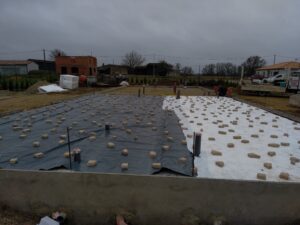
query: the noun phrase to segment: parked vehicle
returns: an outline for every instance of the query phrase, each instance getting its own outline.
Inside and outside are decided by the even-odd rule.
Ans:
[[[287,71],[286,74],[278,74],[269,78],[265,78],[262,80],[265,84],[257,85],[242,85],[241,87],[241,91],[245,94],[259,95],[263,96],[267,95],[274,96],[289,96],[290,94],[289,92],[299,93],[300,91],[300,70],[296,71]],[[266,83],[270,83],[275,85],[270,85]]]
[[[265,78],[263,79],[263,83],[271,83],[275,85],[279,85],[281,81],[282,82],[286,82],[288,78],[289,77],[285,74],[279,74],[272,76],[273,77]]]
[[[252,84],[261,84],[263,79],[265,78],[265,76],[260,74],[254,74],[256,75],[252,75],[250,78]]]
[[[296,92],[296,93],[300,91],[300,71],[294,71],[296,72],[291,72],[291,73],[288,80],[287,87],[286,86],[287,91],[292,92]]]

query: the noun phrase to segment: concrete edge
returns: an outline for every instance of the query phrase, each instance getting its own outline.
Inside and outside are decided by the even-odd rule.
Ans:
[[[142,175],[132,174],[110,173],[88,172],[66,171],[42,171],[32,170],[10,169],[0,169],[0,173],[4,172],[9,172],[9,173],[13,172],[22,173],[33,173],[42,174],[40,173],[49,174],[74,174],[78,175],[85,174],[97,174],[105,176],[118,176],[129,177],[142,178],[159,179],[164,178],[162,179],[171,180],[191,180],[191,179],[199,181],[199,182],[204,181],[209,181],[213,182],[214,181],[231,183],[258,184],[280,185],[292,185],[299,186],[300,188],[300,182],[290,181],[270,181],[248,180],[240,180],[228,179],[206,178],[191,177],[183,176],[174,176],[152,175]]]

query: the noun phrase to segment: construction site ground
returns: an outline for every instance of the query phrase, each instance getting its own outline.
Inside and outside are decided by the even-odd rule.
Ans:
[[[49,105],[65,100],[67,100],[78,97],[85,94],[101,93],[110,94],[127,95],[131,95],[138,94],[138,90],[140,89],[142,95],[142,86],[134,86],[132,87],[103,88],[80,88],[76,90],[70,91],[63,93],[59,93],[41,94],[37,93],[33,94],[29,94],[26,92],[16,92],[0,91],[0,116],[14,112],[32,109],[37,108],[44,106]],[[173,87],[145,87],[145,95],[151,95],[160,96],[173,95]],[[189,95],[193,96],[198,95],[211,94],[214,92],[208,89],[200,88],[181,88],[181,95]]]
[[[74,91],[70,91],[65,93],[39,94],[29,94],[25,92],[14,92],[0,91],[0,116],[15,112],[37,108],[59,102],[65,100],[76,98],[83,95],[96,93],[126,95],[137,95],[140,88],[142,94],[143,86],[131,86],[129,87],[107,88],[80,88]],[[295,107],[289,106],[288,102],[289,98],[273,97],[247,96],[239,95],[235,97],[240,100],[255,104],[257,106],[261,106],[267,109],[275,110],[287,115],[292,115],[296,118],[300,119],[300,109]],[[35,225],[40,219],[30,215],[26,215],[7,208],[0,208],[0,225],[15,225],[19,224],[28,225]],[[181,95],[193,96],[204,95],[214,95],[213,91],[205,88],[193,87],[186,88],[180,87],[176,87],[181,90]],[[145,89],[145,95],[156,95],[161,96],[174,95],[173,87],[147,87]]]
[[[61,101],[78,97],[85,94],[100,93],[124,95],[137,95],[140,88],[142,94],[143,86],[131,86],[129,87],[105,88],[80,88],[76,90],[63,93],[41,94],[29,94],[25,92],[14,92],[0,91],[0,116],[11,113],[40,107],[56,103]],[[265,108],[278,111],[288,115],[292,115],[295,117],[300,119],[300,108],[295,107],[288,105],[289,98],[275,97],[247,96],[242,95],[237,95],[236,98]],[[181,95],[189,96],[210,95],[214,95],[213,91],[207,88],[191,87],[186,88],[180,87],[176,88],[181,90]],[[171,87],[163,87],[145,86],[145,95],[156,95],[161,96],[174,95],[173,88]]]

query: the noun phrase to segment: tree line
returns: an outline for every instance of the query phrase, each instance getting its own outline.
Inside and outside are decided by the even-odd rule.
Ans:
[[[235,65],[231,63],[223,63],[209,64],[205,65],[203,69],[202,70],[202,74],[207,75],[220,75],[224,76],[233,75],[240,75],[241,73],[242,67],[244,67],[244,74],[247,76],[254,75],[257,69],[266,65],[266,61],[262,58],[259,56],[251,56],[244,62],[240,65]]]
[[[135,51],[131,51],[124,56],[122,60],[122,65],[129,67],[129,71],[136,74],[155,75],[165,76],[171,72],[176,72],[181,75],[191,75],[195,74],[192,67],[186,66],[181,66],[180,62],[173,65],[163,60],[156,63],[149,63],[145,65],[144,64],[146,60],[143,56]],[[262,67],[266,65],[266,60],[259,56],[249,56],[242,64],[238,65],[228,62],[224,62],[208,64],[203,67],[200,74],[207,75],[232,76],[241,74],[242,67],[244,67],[244,75],[249,76],[255,74],[256,69]],[[55,49],[50,52],[49,58],[53,59],[57,56],[62,55],[67,55],[63,50]]]
[[[266,60],[258,56],[251,56],[240,65],[236,65],[232,63],[228,62],[211,64],[208,64],[204,66],[201,72],[204,75],[214,75],[229,76],[240,75],[241,73],[242,67],[244,67],[244,74],[247,76],[255,74],[256,69],[262,67],[266,65]],[[155,64],[164,71],[161,75],[166,75],[168,72],[175,71],[182,75],[190,75],[194,74],[192,67],[184,66],[183,68],[179,62],[174,65],[170,64],[163,60]],[[132,52],[126,54],[123,59],[122,64],[127,66],[132,69],[138,67],[142,66],[146,59],[141,55],[134,51],[130,51]],[[150,63],[145,66],[148,67],[154,66],[154,63]]]

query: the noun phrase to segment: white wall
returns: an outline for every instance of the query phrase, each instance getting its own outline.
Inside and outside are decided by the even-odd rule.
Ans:
[[[281,70],[275,69],[277,70],[265,70],[257,71],[257,74],[271,76],[278,74],[287,74],[287,70]]]
[[[2,65],[4,66],[0,66],[0,75],[16,75],[14,74],[22,75],[27,74],[27,66],[25,65]]]
[[[39,68],[38,64],[34,63],[36,62],[31,62],[31,63],[27,65],[27,72],[34,71],[35,70],[39,70]]]

